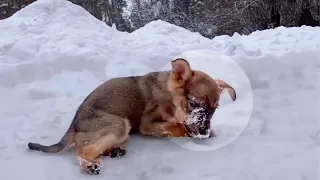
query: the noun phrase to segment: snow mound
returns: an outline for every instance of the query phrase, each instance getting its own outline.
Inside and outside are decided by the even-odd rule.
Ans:
[[[12,59],[1,58],[0,63],[11,64],[25,64],[31,61],[47,61],[58,54],[62,54],[72,56],[74,51],[79,49],[81,50],[80,54],[86,53],[95,49],[102,44],[108,45],[111,39],[121,33],[95,18],[81,7],[64,0],[40,0],[22,9],[9,18],[2,21],[0,24],[1,33],[4,38],[0,43],[0,48],[6,53],[1,56],[9,55]],[[43,57],[44,55],[48,56],[48,49],[52,50],[57,54],[52,54],[51,57]],[[92,33],[92,27],[96,28],[93,35]]]
[[[253,109],[246,109],[243,102],[250,100],[244,88],[244,84],[235,73],[229,72],[209,60],[202,63],[195,58],[192,63],[212,74],[230,78],[230,82],[239,92],[235,103],[227,103],[219,109],[215,121],[222,122],[213,128],[219,138],[194,143],[210,146],[212,141],[224,141],[232,136],[234,132],[227,124],[221,123],[228,121],[234,123],[233,119],[239,119],[252,110],[251,117],[247,126],[238,138],[230,144],[214,151],[201,152],[188,150],[169,140],[137,136],[133,136],[127,145],[128,153],[120,159],[103,158],[103,174],[94,179],[201,179],[206,180],[217,179],[257,179],[261,180],[280,179],[317,179],[319,171],[320,121],[319,105],[320,49],[320,29],[311,27],[291,28],[280,27],[272,30],[258,31],[246,36],[220,36],[210,40],[182,28],[160,21],[155,21],[132,33],[121,33],[99,21],[82,8],[65,0],[37,0],[8,19],[0,21],[0,97],[2,104],[0,111],[0,154],[1,168],[0,179],[8,180],[15,179],[87,179],[86,175],[80,173],[74,152],[56,155],[37,153],[27,151],[26,144],[31,141],[47,144],[53,144],[59,140],[68,127],[79,105],[89,92],[102,82],[114,76],[140,75],[155,70],[161,70],[173,59],[194,50],[214,50],[227,56],[236,62],[249,78],[253,93]]]
[[[147,65],[151,68],[143,68],[139,70],[137,68],[131,69],[125,69],[119,70],[122,72],[113,75],[123,74],[124,71],[131,72],[134,74],[139,75],[144,74],[151,70],[155,71],[161,70],[173,57],[177,56],[183,52],[190,50],[205,49],[211,49],[210,45],[210,40],[205,38],[198,33],[193,33],[188,30],[160,20],[157,20],[145,25],[145,26],[129,34],[126,34],[119,39],[121,39],[119,43],[121,46],[118,51],[116,59],[119,61],[114,61],[111,66],[107,67],[106,72],[114,72],[113,67],[123,67],[121,63],[125,61],[130,57],[135,56],[139,61],[139,65],[133,65],[132,67],[142,66],[140,64]],[[136,40],[139,39],[139,42]]]
[[[161,20],[156,20],[147,24],[141,28],[133,32],[130,36],[134,35],[135,36],[151,37],[153,38],[159,36],[163,37],[168,36],[173,39],[171,40],[180,40],[182,39],[187,40],[192,43],[192,41],[197,41],[201,40],[206,41],[207,39],[202,36],[197,32],[192,32],[186,29]],[[191,36],[189,35],[192,34]]]
[[[274,29],[270,29],[262,31],[256,31],[247,36],[236,33],[232,36],[216,36],[212,41],[217,45],[215,45],[217,49],[223,48],[225,53],[232,56],[237,55],[242,55],[251,57],[260,56],[267,54],[271,54],[280,55],[294,51],[301,51],[299,52],[314,50],[318,50],[319,48],[320,37],[319,30],[320,32],[320,27],[315,27],[303,26],[301,27],[278,27]]]
[[[1,67],[0,78],[2,85],[17,85],[11,80],[13,79],[18,82],[28,82],[37,79],[41,80],[45,79],[59,71],[65,70],[69,70],[72,65],[72,70],[87,70],[85,69],[95,70],[100,67],[101,71],[111,58],[107,58],[112,50],[116,51],[118,47],[114,45],[113,39],[117,38],[124,33],[119,32],[96,19],[81,7],[65,0],[41,0],[33,3],[19,11],[11,17],[0,22],[1,39],[0,44],[0,63]],[[27,72],[32,75],[25,76]],[[8,77],[11,81],[7,81]]]

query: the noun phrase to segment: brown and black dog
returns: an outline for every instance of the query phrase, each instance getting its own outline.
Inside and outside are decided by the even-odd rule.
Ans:
[[[125,154],[125,150],[121,148],[124,143],[128,141],[131,133],[139,133],[143,135],[161,137],[191,137],[195,134],[207,135],[210,131],[210,120],[215,111],[218,106],[220,96],[223,90],[228,90],[229,94],[233,101],[236,99],[236,94],[234,89],[224,81],[220,80],[215,80],[203,72],[190,69],[189,63],[184,59],[179,58],[171,62],[172,67],[172,71],[152,72],[142,76],[125,77],[110,79],[99,86],[85,98],[83,102],[79,107],[69,128],[61,140],[56,144],[49,146],[33,143],[28,144],[29,149],[51,153],[56,153],[65,150],[74,145],[77,150],[78,161],[81,167],[87,172],[91,174],[100,174],[101,167],[100,160],[101,156],[109,153],[113,156],[121,156]],[[197,129],[191,127],[192,125],[185,123],[193,109],[201,107],[204,115]]]

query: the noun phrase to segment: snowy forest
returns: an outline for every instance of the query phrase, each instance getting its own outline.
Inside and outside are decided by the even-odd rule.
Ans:
[[[197,32],[208,38],[212,38],[218,35],[232,35],[236,32],[240,34],[249,34],[254,31],[274,28],[280,26],[288,27],[305,25],[312,26],[320,26],[320,0],[69,0],[72,2],[81,6],[98,19],[103,21],[110,26],[115,25],[119,31],[131,32],[154,20],[161,20],[189,29],[190,31]],[[18,10],[35,1],[36,0],[0,0],[0,19],[8,18]]]

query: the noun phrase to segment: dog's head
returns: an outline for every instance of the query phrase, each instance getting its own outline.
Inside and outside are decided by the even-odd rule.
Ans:
[[[186,59],[179,58],[171,62],[172,70],[169,77],[168,86],[169,90],[173,93],[173,100],[176,107],[177,107],[175,115],[179,118],[183,120],[189,132],[192,136],[209,136],[210,132],[210,121],[217,108],[218,108],[220,96],[226,89],[234,102],[236,99],[236,93],[234,89],[229,84],[222,80],[214,79],[204,72],[191,69],[190,65]]]

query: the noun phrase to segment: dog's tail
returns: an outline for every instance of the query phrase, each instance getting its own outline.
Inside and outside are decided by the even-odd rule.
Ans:
[[[48,153],[56,153],[62,151],[66,149],[73,143],[74,139],[74,123],[72,122],[69,128],[62,138],[61,138],[60,142],[57,143],[49,146],[45,146],[37,143],[28,143],[28,148],[32,150],[40,151]]]

